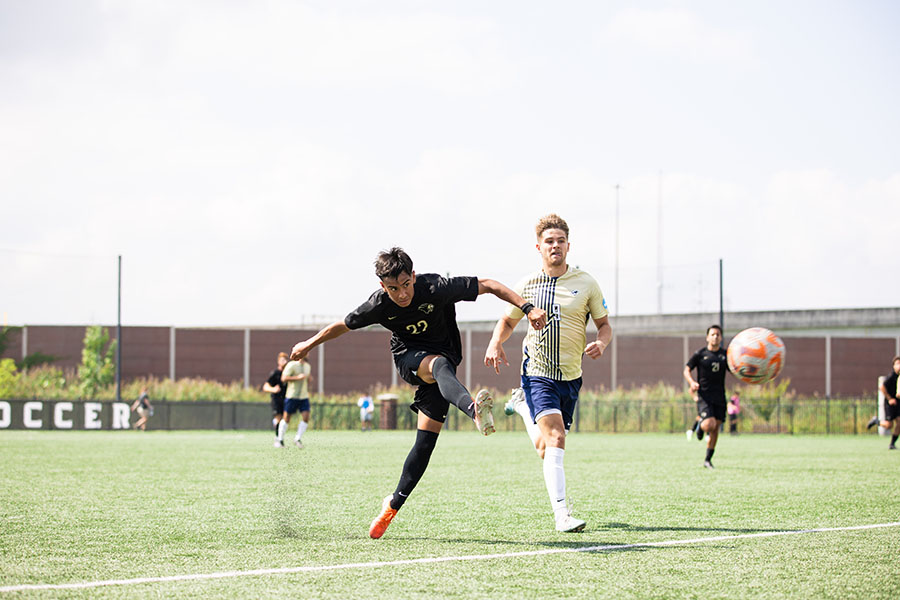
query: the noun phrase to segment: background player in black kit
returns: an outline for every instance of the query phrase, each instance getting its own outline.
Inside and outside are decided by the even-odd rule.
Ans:
[[[885,429],[891,429],[893,426],[891,442],[889,446],[889,450],[896,450],[896,442],[900,434],[900,401],[897,396],[898,378],[900,375],[900,356],[895,356],[892,360],[892,372],[884,380],[881,385],[881,391],[884,396],[884,409],[885,419],[880,422],[877,415],[872,418],[868,424],[867,428],[871,428],[878,424]]]
[[[700,429],[708,435],[706,455],[704,467],[713,468],[711,461],[715,448],[721,424],[725,421],[727,408],[724,383],[727,370],[727,358],[725,350],[721,348],[722,332],[720,325],[711,325],[707,331],[707,346],[699,350],[690,358],[684,369],[683,376],[690,386],[691,392],[697,394],[697,407],[700,420]],[[692,369],[697,369],[697,381],[691,376]]]
[[[394,493],[384,499],[382,511],[372,524],[369,533],[372,538],[380,538],[396,514],[423,475],[451,403],[473,419],[481,434],[488,435],[493,432],[492,399],[487,390],[481,390],[474,400],[455,375],[462,358],[462,348],[455,310],[455,302],[474,301],[479,294],[490,293],[521,308],[534,328],[540,329],[547,323],[544,311],[531,305],[515,292],[496,281],[471,277],[446,278],[435,274],[415,275],[411,258],[401,249],[396,247],[379,254],[375,262],[376,274],[381,281],[381,288],[343,320],[329,325],[307,340],[296,344],[290,357],[294,360],[305,357],[313,347],[353,330],[378,323],[392,332],[391,347],[395,365],[403,380],[417,388],[411,409],[418,413],[416,441],[405,462],[399,483]]]
[[[283,443],[278,438],[278,426],[281,420],[284,410],[284,406],[286,387],[281,380],[282,372],[288,361],[287,353],[279,352],[276,358],[276,366],[263,384],[263,390],[270,393],[271,405],[273,412],[273,424],[275,432],[275,436],[274,447],[283,447]]]

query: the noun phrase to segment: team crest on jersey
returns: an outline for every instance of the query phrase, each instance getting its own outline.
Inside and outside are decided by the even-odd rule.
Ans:
[[[426,303],[419,306],[418,310],[426,314],[430,314],[432,313],[434,309],[434,305],[430,303]]]

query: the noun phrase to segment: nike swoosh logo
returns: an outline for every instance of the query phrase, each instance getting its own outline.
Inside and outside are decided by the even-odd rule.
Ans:
[[[393,320],[397,318],[396,316],[390,316],[389,315],[388,320]]]

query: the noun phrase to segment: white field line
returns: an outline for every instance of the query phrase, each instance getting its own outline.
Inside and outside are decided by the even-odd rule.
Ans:
[[[603,545],[574,548],[552,549],[490,554],[423,558],[327,565],[258,569],[250,570],[109,580],[56,584],[27,584],[0,587],[0,592],[12,592],[50,590],[83,589],[109,586],[220,579],[253,576],[318,572],[465,561],[474,561],[560,554],[627,550],[637,548],[663,547],[754,538],[762,538],[819,533],[867,530],[900,526],[900,522],[854,526],[756,533],[617,545]]]

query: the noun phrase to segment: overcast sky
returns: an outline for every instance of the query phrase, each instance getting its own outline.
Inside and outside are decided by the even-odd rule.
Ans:
[[[724,259],[726,311],[893,306],[900,304],[900,35],[900,4],[892,1],[588,2],[270,1],[0,1],[0,317],[10,324],[110,324],[116,320],[116,255],[123,255],[123,323],[127,325],[291,325],[319,315],[343,317],[377,287],[371,264],[379,249],[399,244],[411,254],[417,271],[490,277],[510,285],[539,266],[532,225],[544,213],[557,212],[570,222],[571,262],[597,277],[614,314],[657,313],[661,304],[664,313],[718,310],[718,259]],[[496,318],[504,308],[498,299],[484,298],[458,307],[461,320]],[[616,291],[616,189],[619,184],[619,287]]]

